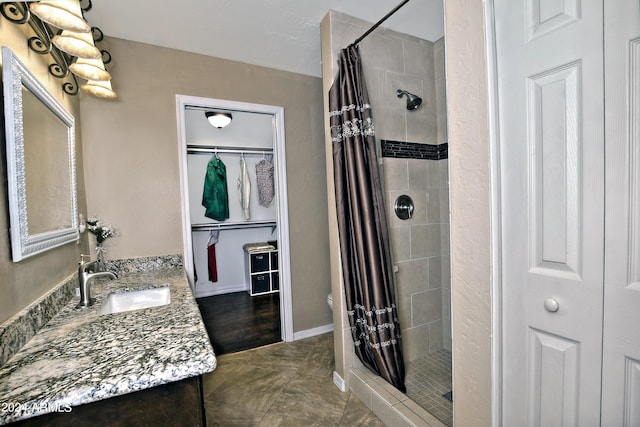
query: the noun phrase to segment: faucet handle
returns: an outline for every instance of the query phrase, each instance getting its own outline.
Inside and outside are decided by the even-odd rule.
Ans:
[[[79,263],[79,273],[90,272],[94,270],[95,268],[95,262],[91,261],[90,259],[90,255],[81,254],[81,259]],[[84,259],[86,258],[87,260]]]

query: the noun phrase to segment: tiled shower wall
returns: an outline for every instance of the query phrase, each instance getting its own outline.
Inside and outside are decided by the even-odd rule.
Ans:
[[[450,314],[450,290],[448,200],[448,160],[428,160],[385,158],[384,163],[385,196],[390,210],[394,201],[399,195],[408,194],[413,200],[415,205],[414,216],[408,220],[401,220],[392,213],[389,214],[391,239],[394,262],[398,269],[396,280],[399,299],[398,303],[406,361],[412,361],[427,353],[436,351],[442,348],[451,349]]]
[[[427,353],[442,349],[451,349],[448,166],[448,159],[434,160],[383,157],[383,179],[394,261],[398,269],[396,276],[400,320],[402,329],[405,361],[409,362]],[[360,46],[364,73],[369,93],[378,143],[385,140],[425,144],[443,144],[447,142],[444,58],[444,40],[440,39],[434,43],[391,31],[385,31],[365,40]],[[393,212],[393,205],[397,197],[406,193],[413,199],[415,206],[413,218],[400,221]],[[397,99],[396,89],[404,89],[423,98],[422,107],[412,111],[406,110],[406,98]]]

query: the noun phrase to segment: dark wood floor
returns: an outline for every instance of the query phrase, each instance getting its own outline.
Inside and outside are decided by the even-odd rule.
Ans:
[[[198,304],[210,339],[216,355],[228,354],[261,346],[281,341],[280,308],[279,293],[251,296],[246,292],[229,293],[196,299]]]

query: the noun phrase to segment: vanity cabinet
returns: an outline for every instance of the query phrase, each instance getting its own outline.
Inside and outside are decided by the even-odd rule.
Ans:
[[[78,406],[62,408],[60,412],[55,412],[34,417],[8,424],[11,426],[38,427],[99,426],[125,427],[135,426],[205,426],[206,422],[203,402],[202,377],[197,376],[167,384]]]

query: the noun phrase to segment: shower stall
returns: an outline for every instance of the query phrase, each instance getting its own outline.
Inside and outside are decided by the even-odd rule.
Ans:
[[[430,41],[380,28],[359,43],[363,71],[369,95],[379,153],[395,276],[398,310],[403,342],[407,394],[386,388],[386,384],[363,367],[353,355],[350,330],[346,318],[340,280],[337,235],[331,240],[336,370],[334,381],[338,386],[350,389],[384,421],[393,425],[393,415],[405,419],[419,418],[433,425],[452,425],[451,378],[451,333],[449,233],[449,209],[446,104],[444,69],[444,39]],[[326,94],[335,76],[337,54],[370,27],[370,23],[331,10],[322,22],[323,80]],[[327,166],[329,206],[335,206],[333,179],[331,140],[327,140]],[[409,196],[415,206],[407,219],[395,214],[394,205],[400,196]],[[330,228],[337,233],[335,224],[330,223]],[[335,217],[335,212],[330,212],[329,218]]]

